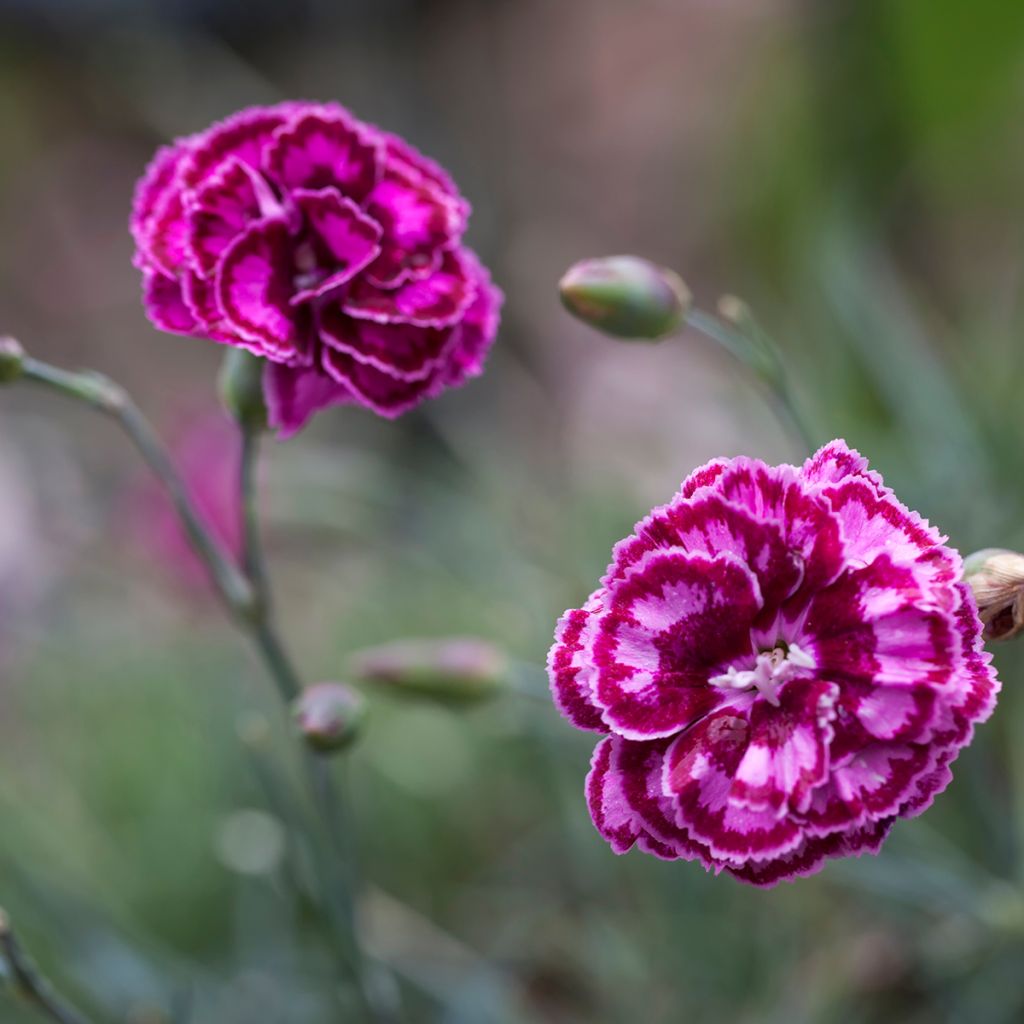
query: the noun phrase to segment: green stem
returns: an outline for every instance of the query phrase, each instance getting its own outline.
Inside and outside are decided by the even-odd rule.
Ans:
[[[195,550],[203,562],[224,603],[233,614],[243,620],[251,613],[254,595],[249,583],[222,546],[205,526],[185,486],[154,429],[128,394],[121,386],[101,375],[92,373],[71,373],[26,356],[22,368],[22,377],[81,401],[117,420],[167,492]]]
[[[269,582],[264,552],[260,534],[258,511],[258,466],[261,432],[248,426],[241,426],[242,445],[239,486],[242,508],[243,562],[246,575],[251,583],[260,606],[269,611]]]
[[[7,966],[14,986],[21,996],[57,1024],[90,1024],[89,1019],[58,994],[53,986],[40,972],[24,950],[12,928],[5,912],[0,909],[0,953]]]
[[[323,871],[329,917],[342,940],[358,994],[366,1011],[379,1020],[388,1014],[378,1003],[368,987],[367,966],[356,919],[356,878],[352,831],[348,825],[345,803],[335,785],[330,762],[324,757],[306,750],[303,762],[307,780],[317,812],[322,822],[332,854]],[[286,703],[290,705],[302,692],[302,681],[281,640],[275,619],[271,586],[261,537],[257,481],[259,446],[259,429],[241,423],[242,451],[239,481],[243,535],[242,560],[255,595],[250,627],[254,639]]]
[[[814,433],[805,419],[795,399],[782,356],[771,338],[751,323],[748,331],[741,331],[709,314],[697,309],[691,309],[686,316],[687,324],[718,344],[751,370],[757,378],[770,392],[778,414],[791,434],[810,452],[816,448]]]
[[[282,641],[273,614],[270,588],[260,539],[256,482],[260,438],[253,429],[242,427],[242,453],[239,480],[243,525],[243,572],[209,530],[155,430],[123,387],[101,375],[88,372],[70,372],[25,356],[21,366],[21,377],[78,400],[116,419],[166,490],[197,554],[201,558],[221,598],[239,626],[249,636],[288,707],[302,693],[303,683]],[[356,925],[354,893],[350,880],[331,868],[331,879],[325,879],[332,916],[343,935],[358,995],[369,1015],[383,1020],[386,1012],[378,1007],[367,986],[365,965]],[[303,759],[311,791],[336,857],[348,857],[348,829],[342,829],[339,804],[327,764],[310,753]],[[83,1018],[69,1018],[61,1024],[81,1024]]]

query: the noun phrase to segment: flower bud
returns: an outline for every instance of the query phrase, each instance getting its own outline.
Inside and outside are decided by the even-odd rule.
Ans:
[[[504,653],[481,639],[456,637],[437,640],[408,639],[366,649],[353,655],[350,664],[353,674],[361,680],[390,687],[402,694],[454,703],[471,703],[488,698],[499,691],[508,673],[508,662]]]
[[[20,343],[12,337],[0,337],[0,385],[14,382],[22,375],[25,353]]]
[[[218,386],[222,404],[231,416],[243,427],[257,431],[265,429],[267,424],[267,412],[264,398],[262,381],[264,369],[264,360],[248,351],[240,348],[230,348],[224,357],[218,379]]]
[[[972,590],[984,628],[984,638],[990,640],[1010,640],[1024,629],[1024,555],[1004,549],[984,549],[968,557],[964,563],[964,578]]]
[[[294,719],[299,731],[311,748],[321,753],[331,753],[342,749],[350,744],[358,735],[365,717],[365,703],[360,695],[350,687],[337,682],[325,682],[310,686],[298,697],[293,706]]]
[[[675,272],[638,257],[625,255],[585,260],[575,264],[566,272],[559,285],[562,302],[570,313],[587,324],[612,336],[629,339],[659,339],[681,328],[691,304],[691,295],[684,282]]]

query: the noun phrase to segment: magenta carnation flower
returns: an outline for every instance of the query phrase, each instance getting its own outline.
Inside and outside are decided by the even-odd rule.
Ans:
[[[390,418],[480,372],[497,329],[501,296],[473,253],[461,243],[470,208],[446,173],[404,141],[357,120],[338,104],[293,102],[248,109],[159,151],[137,187],[131,223],[148,315],[157,327],[245,348],[270,361],[264,387],[271,421],[285,437],[301,428],[313,412],[332,404],[354,401]]]
[[[961,558],[928,523],[900,503],[858,453],[835,440],[800,467],[767,465],[754,459],[715,460],[692,473],[672,502],[653,511],[616,549],[606,576],[582,608],[568,611],[560,621],[548,662],[553,695],[563,715],[579,728],[604,734],[594,753],[585,791],[595,825],[617,853],[637,846],[664,859],[697,860],[762,887],[818,870],[826,858],[877,852],[896,818],[919,814],[950,781],[950,764],[994,705],[998,684],[981,644],[981,626],[970,591],[961,581]]]

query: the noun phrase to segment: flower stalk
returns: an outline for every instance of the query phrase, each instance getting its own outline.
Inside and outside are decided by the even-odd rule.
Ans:
[[[254,597],[253,588],[236,566],[224,548],[205,525],[157,433],[125,389],[105,376],[90,372],[70,372],[27,356],[21,362],[21,379],[36,383],[82,402],[116,420],[130,439],[164,488],[178,515],[193,547],[205,566],[216,589],[229,611],[240,621],[249,619],[253,613]]]
[[[94,372],[71,372],[23,355],[18,377],[44,386],[111,416],[124,430],[164,488],[210,578],[234,621],[250,638],[286,706],[290,708],[303,692],[303,683],[281,637],[274,615],[259,527],[257,477],[261,424],[258,417],[238,417],[242,440],[239,480],[243,534],[243,552],[241,569],[211,531],[193,501],[158,434],[125,389],[108,378]],[[325,910],[340,939],[359,1001],[372,1019],[385,1020],[389,1014],[370,989],[356,919],[351,860],[351,838],[327,760],[305,750],[303,760],[309,787],[335,857],[345,862],[344,870],[335,865],[324,872]],[[67,1024],[80,1024],[82,1018],[67,1018]]]
[[[724,296],[719,303],[720,318],[693,308],[686,315],[686,324],[714,341],[745,365],[768,391],[782,420],[793,435],[809,453],[816,447],[814,432],[804,416],[795,398],[787,368],[778,347],[768,334],[762,330],[745,303],[733,296]]]
[[[6,912],[0,909],[0,952],[13,987],[25,1001],[37,1008],[41,1013],[57,1024],[90,1024],[90,1020],[60,995],[51,983],[41,973],[25,951],[12,927]]]
[[[773,341],[759,326],[746,303],[732,295],[721,298],[717,317],[694,307],[689,289],[676,272],[636,256],[614,256],[584,260],[571,266],[558,286],[564,306],[572,315],[593,328],[617,339],[659,341],[679,334],[686,326],[701,332],[746,366],[770,393],[782,421],[808,453],[816,447],[815,437],[796,402],[782,355]]]

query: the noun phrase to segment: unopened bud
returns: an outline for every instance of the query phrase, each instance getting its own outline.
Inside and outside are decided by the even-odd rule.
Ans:
[[[988,640],[1010,640],[1024,629],[1024,555],[1004,549],[985,549],[966,558],[964,564],[964,578],[971,588],[984,629],[984,637]]]
[[[584,260],[572,266],[563,277],[559,286],[563,304],[574,316],[600,331],[619,338],[652,340],[661,338],[682,328],[692,300],[688,288],[676,273],[639,257],[625,255]]]
[[[293,706],[294,719],[298,729],[311,748],[322,753],[335,752],[349,745],[358,735],[365,717],[365,703],[362,697],[350,687],[337,682],[325,682],[310,686],[298,697]]]
[[[447,638],[438,640],[409,639],[395,642],[357,652],[352,658],[350,668],[356,678],[390,687],[402,694],[455,703],[471,703],[485,699],[497,693],[508,675],[508,660],[504,653],[485,641],[475,638]]]
[[[750,308],[744,300],[735,295],[725,294],[720,297],[717,304],[719,315],[730,324],[742,329],[747,329],[753,324],[753,318]]]
[[[12,337],[0,337],[0,385],[14,382],[22,375],[25,353],[20,343]]]
[[[222,404],[231,416],[243,427],[256,431],[266,429],[267,413],[263,390],[264,360],[244,349],[230,348],[224,358],[218,379],[218,386]]]

